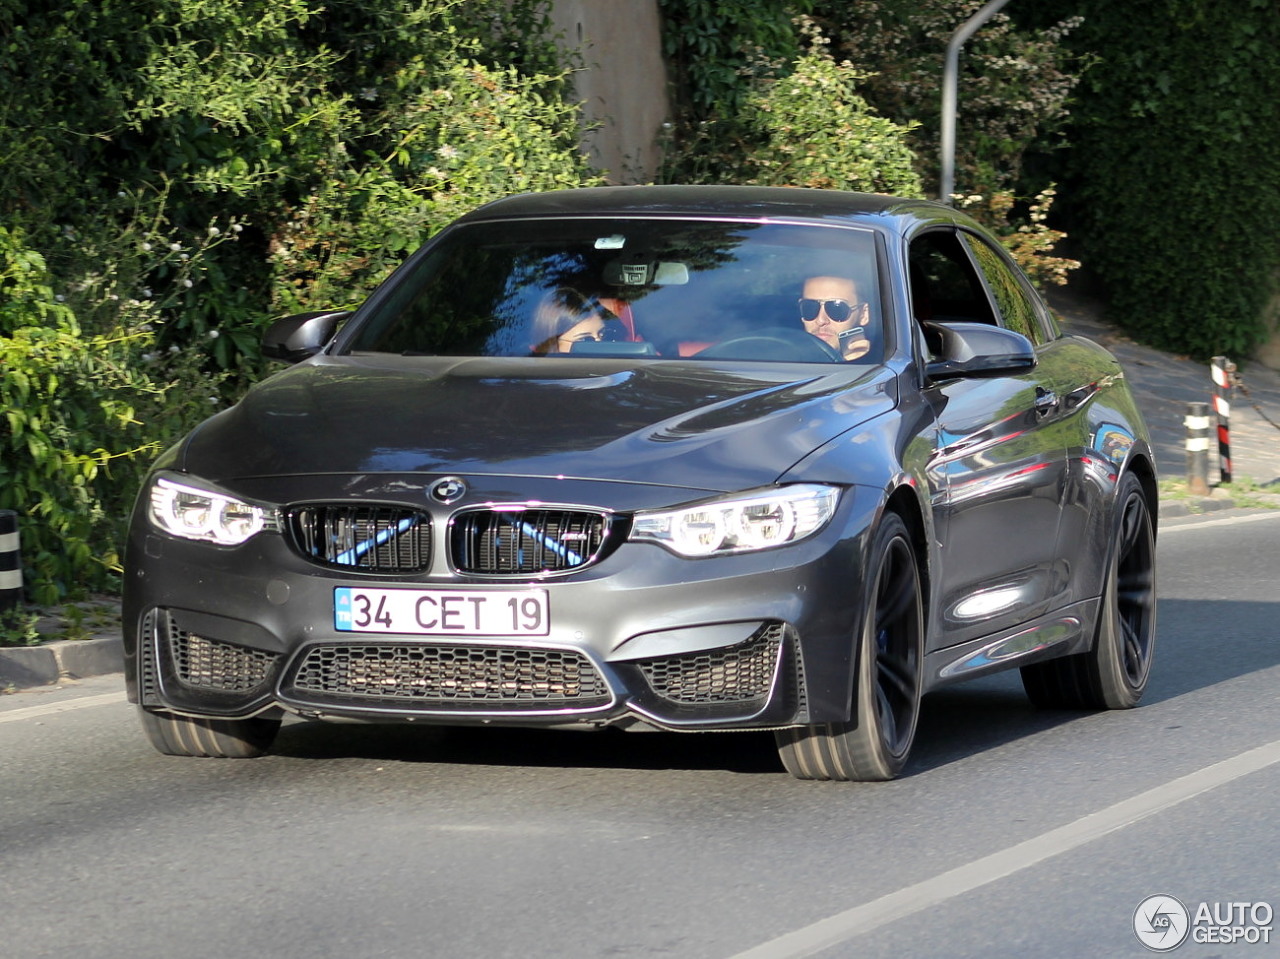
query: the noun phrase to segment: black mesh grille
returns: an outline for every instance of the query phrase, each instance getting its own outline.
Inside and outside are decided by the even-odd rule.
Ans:
[[[583,567],[598,558],[607,536],[608,522],[604,514],[580,510],[529,508],[525,509],[472,511],[458,515],[452,522],[450,538],[453,564],[459,571],[488,574],[528,574],[569,570]]]
[[[762,627],[751,639],[739,645],[694,653],[637,661],[636,664],[655,693],[664,699],[683,704],[733,703],[762,701],[767,698],[773,685],[783,633],[782,625]]]
[[[331,567],[393,573],[421,572],[429,567],[431,560],[431,527],[429,514],[421,511],[400,507],[340,504],[314,504],[289,509],[287,526],[294,548],[308,559]]]
[[[423,707],[502,709],[591,708],[608,704],[612,699],[603,677],[587,657],[575,651],[479,646],[411,644],[328,645],[312,648],[299,665],[289,691],[306,699],[387,701]]]
[[[183,631],[170,616],[168,632],[169,649],[175,675],[184,684],[191,687],[232,692],[250,691],[266,681],[277,658],[274,654],[221,642]]]

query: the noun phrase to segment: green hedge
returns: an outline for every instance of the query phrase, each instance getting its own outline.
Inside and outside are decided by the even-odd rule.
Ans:
[[[1203,358],[1218,354],[1247,359],[1268,333],[1264,313],[1280,278],[1280,15],[1274,0],[1126,0],[1085,0],[1078,6],[1085,23],[1072,41],[1098,58],[1080,88],[1063,193],[1083,259],[1102,281],[1113,317],[1138,339],[1157,347]]]
[[[0,506],[22,514],[24,572],[30,595],[44,604],[83,590],[111,588],[119,562],[121,528],[140,474],[153,454],[262,374],[256,342],[273,316],[300,309],[355,305],[424,239],[464,210],[508,193],[597,183],[579,148],[579,112],[570,95],[567,59],[553,44],[544,0],[66,0],[53,4],[0,0],[0,404]]]

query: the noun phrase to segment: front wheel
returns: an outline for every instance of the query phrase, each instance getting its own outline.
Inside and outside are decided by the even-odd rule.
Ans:
[[[156,749],[166,755],[212,758],[253,758],[263,755],[273,743],[282,721],[278,718],[256,717],[247,719],[193,718],[166,712],[153,711],[139,707],[139,716],[146,735]]]
[[[883,781],[895,778],[905,766],[915,735],[921,699],[924,627],[920,577],[913,546],[904,523],[897,515],[887,513],[876,535],[867,574],[863,621],[857,638],[855,687],[851,721],[786,728],[775,733],[779,754],[787,771],[799,779],[850,781]]]
[[[1108,568],[1093,648],[1088,652],[1025,666],[1021,671],[1025,691],[1036,706],[1047,708],[1112,709],[1135,707],[1145,690],[1153,659],[1156,634],[1156,576],[1154,523],[1139,479],[1126,473],[1120,481]]]

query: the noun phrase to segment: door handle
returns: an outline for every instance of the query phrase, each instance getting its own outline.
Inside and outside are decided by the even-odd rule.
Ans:
[[[1056,410],[1059,404],[1057,395],[1052,391],[1037,387],[1036,394],[1033,406],[1037,415],[1042,417],[1046,416]]]

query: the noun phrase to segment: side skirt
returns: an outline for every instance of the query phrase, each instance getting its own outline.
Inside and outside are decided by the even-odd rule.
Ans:
[[[1059,610],[998,634],[928,652],[925,658],[924,687],[928,690],[1039,661],[1086,651],[1090,647],[1101,600],[1092,599]]]

